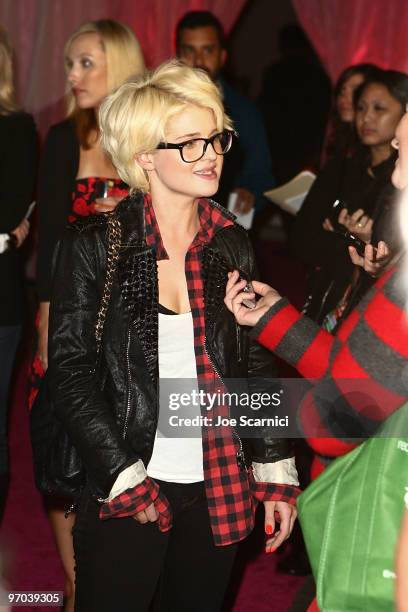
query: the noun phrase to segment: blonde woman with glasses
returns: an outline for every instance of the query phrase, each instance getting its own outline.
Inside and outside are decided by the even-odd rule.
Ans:
[[[232,127],[215,84],[205,72],[171,61],[147,75],[123,85],[100,106],[102,141],[122,179],[131,186],[131,196],[120,203],[104,225],[92,223],[71,226],[59,246],[50,316],[50,388],[57,411],[83,461],[88,483],[81,495],[74,531],[77,611],[147,611],[155,593],[158,610],[215,612],[220,609],[239,542],[253,530],[256,502],[263,502],[265,513],[265,551],[270,554],[289,536],[296,516],[297,475],[289,442],[268,437],[243,441],[228,420],[228,406],[222,403],[213,409],[214,424],[224,415],[226,422],[220,429],[211,426],[206,403],[192,401],[187,413],[203,424],[194,431],[182,429],[177,437],[165,434],[170,415],[170,398],[158,393],[170,388],[179,393],[187,379],[191,399],[201,391],[211,391],[240,379],[246,387],[257,376],[271,376],[275,367],[267,352],[255,345],[222,304],[228,272],[237,266],[252,276],[256,263],[245,231],[234,223],[234,217],[210,198],[218,189],[223,160],[232,145]],[[95,381],[95,323],[100,340],[98,385]],[[275,527],[275,511],[281,520]]]
[[[37,289],[40,303],[38,321],[38,350],[33,364],[31,380],[30,405],[33,401],[48,365],[48,323],[51,286],[51,264],[55,246],[67,223],[109,208],[128,193],[128,187],[120,178],[109,157],[101,148],[99,138],[98,110],[104,98],[132,75],[141,74],[145,68],[143,56],[138,40],[128,26],[109,19],[87,22],[71,35],[65,46],[64,57],[67,80],[67,118],[50,129],[45,144],[40,171],[38,196],[39,214],[39,243]],[[73,611],[74,589],[74,563],[71,531],[75,518],[73,514],[65,519],[64,512],[67,502],[51,500],[49,514],[67,577],[65,611]]]

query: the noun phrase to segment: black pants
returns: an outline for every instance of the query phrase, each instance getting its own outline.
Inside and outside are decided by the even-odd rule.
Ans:
[[[159,482],[161,489],[169,500],[173,514],[173,528],[165,533],[160,532],[156,523],[140,524],[132,518],[123,518],[101,521],[98,516],[99,506],[85,495],[80,504],[74,529],[74,542],[76,565],[76,589],[75,612],[147,612],[156,591],[154,610],[162,612],[217,612],[221,607],[236,553],[237,544],[217,548],[213,542],[204,487],[204,483],[182,484]]]
[[[16,353],[20,338],[21,332],[21,325],[13,326],[0,326],[0,475],[8,473],[9,469],[7,424],[8,422],[8,406],[10,382]]]

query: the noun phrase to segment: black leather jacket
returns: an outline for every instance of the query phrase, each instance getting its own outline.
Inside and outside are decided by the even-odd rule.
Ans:
[[[146,245],[144,237],[144,216],[143,199],[137,194],[122,201],[115,212],[122,226],[122,245],[103,335],[101,361],[98,380],[94,373],[96,357],[95,340],[95,323],[105,278],[106,256],[106,217],[96,216],[70,226],[58,246],[50,315],[49,340],[49,382],[57,413],[64,423],[83,461],[93,494],[103,498],[107,496],[117,476],[124,468],[141,458],[146,466],[153,450],[158,414],[158,283],[155,251]],[[236,225],[221,229],[204,248],[202,258],[205,311],[206,350],[216,370],[223,378],[272,377],[276,375],[273,355],[249,337],[246,328],[237,325],[223,303],[228,271],[238,267],[247,272],[251,279],[255,274],[254,257],[245,231]],[[245,441],[245,461],[274,462],[293,455],[289,441],[273,438],[256,439]]]

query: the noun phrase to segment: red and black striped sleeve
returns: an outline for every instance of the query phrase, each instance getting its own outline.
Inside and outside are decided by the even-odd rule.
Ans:
[[[333,336],[321,328],[313,321],[300,313],[286,298],[282,298],[261,318],[251,334],[258,342],[297,369],[303,377],[314,379],[323,377],[329,368],[329,359],[335,340]]]

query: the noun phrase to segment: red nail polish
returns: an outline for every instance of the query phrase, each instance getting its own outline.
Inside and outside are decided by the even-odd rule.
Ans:
[[[273,529],[272,525],[268,524],[265,527],[265,531],[267,535],[272,535],[274,530]]]

